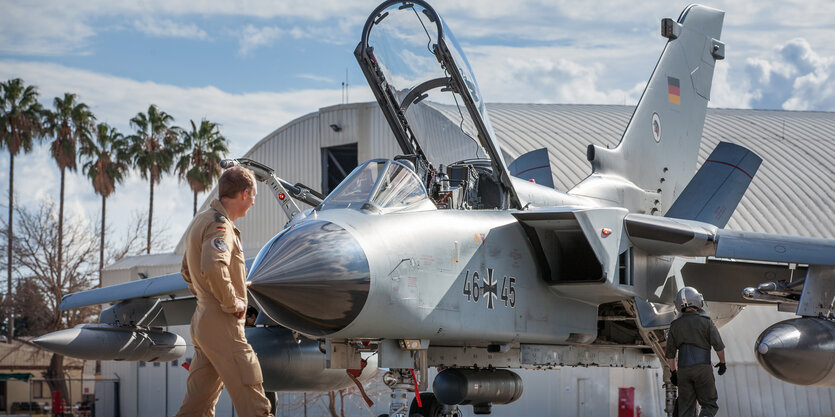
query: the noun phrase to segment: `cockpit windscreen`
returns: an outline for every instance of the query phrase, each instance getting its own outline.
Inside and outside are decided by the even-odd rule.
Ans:
[[[414,168],[397,161],[381,159],[374,159],[366,162],[358,167],[345,178],[340,185],[321,203],[320,210],[336,208],[352,208],[359,209],[366,208],[381,211],[394,211],[404,209],[435,209],[428,196],[426,190],[415,173]]]

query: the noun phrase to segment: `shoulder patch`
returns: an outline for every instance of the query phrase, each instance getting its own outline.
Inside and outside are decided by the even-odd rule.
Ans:
[[[216,249],[221,252],[226,252],[227,248],[226,241],[222,238],[216,238],[213,240],[213,244]]]
[[[215,221],[218,222],[225,223],[227,220],[227,218],[222,214],[218,212],[216,212],[214,218]]]

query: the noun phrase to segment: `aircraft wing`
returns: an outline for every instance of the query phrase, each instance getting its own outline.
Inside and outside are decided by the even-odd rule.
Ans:
[[[165,296],[177,297],[191,295],[185,282],[180,273],[175,273],[157,277],[124,283],[71,294],[64,296],[59,307],[62,310],[77,308],[93,305],[116,302],[136,298],[158,297]]]
[[[627,214],[624,219],[624,230],[632,244],[654,255],[711,257],[704,262],[687,263],[681,271],[684,284],[698,288],[707,300],[741,304],[758,303],[776,303],[781,310],[812,316],[831,313],[822,310],[822,306],[830,306],[835,287],[835,239],[828,239],[720,229],[707,223],[670,218],[635,214]]]
[[[128,300],[156,297],[183,298],[193,297],[179,272],[165,275],[85,291],[64,296],[58,309],[64,310],[94,305],[118,302]],[[254,258],[246,259],[247,270],[251,265]]]
[[[681,256],[712,256],[718,258],[757,261],[792,263],[815,265],[835,265],[835,239],[816,238],[722,229],[708,223],[671,218],[637,214],[627,214],[624,219],[624,229],[631,242],[636,246],[654,255]]]

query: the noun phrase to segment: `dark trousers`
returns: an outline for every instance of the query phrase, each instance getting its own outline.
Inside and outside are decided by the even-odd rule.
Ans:
[[[718,398],[713,371],[713,367],[709,364],[702,364],[678,368],[678,417],[696,417],[696,402],[702,407],[698,417],[714,417],[718,411],[718,407],[717,402]]]

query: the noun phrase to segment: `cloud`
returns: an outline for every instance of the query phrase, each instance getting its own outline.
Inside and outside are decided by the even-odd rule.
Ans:
[[[314,40],[315,42],[339,45],[355,42],[355,38],[350,36],[360,31],[344,21],[336,24],[324,26],[309,25],[301,26],[297,25],[286,28],[275,26],[265,26],[259,27],[249,24],[237,31],[230,31],[233,37],[238,39],[239,48],[238,52],[242,55],[249,55],[257,48],[270,46],[283,38],[291,38],[295,40]]]
[[[579,48],[573,45],[533,46],[463,45],[487,101],[632,104],[636,103],[665,44],[662,40],[637,35],[635,37],[626,36],[603,48]],[[835,51],[821,51],[804,38],[795,38],[764,50],[752,50],[743,55],[732,48],[727,60],[717,62],[711,93],[710,107],[835,111]],[[634,48],[637,43],[644,44],[643,48]]]
[[[298,78],[306,79],[319,82],[331,84],[336,84],[337,82],[333,78],[311,74],[296,74],[295,76]]]
[[[720,61],[715,67],[713,81],[710,98],[709,107],[716,108],[750,108],[752,100],[754,96],[750,89],[750,85],[739,72],[736,65],[727,61]]]
[[[170,37],[192,39],[197,39],[201,40],[208,39],[208,34],[195,24],[189,24],[179,23],[168,19],[158,20],[148,18],[134,21],[134,27],[141,32],[154,37]]]
[[[52,55],[75,54],[85,52],[89,41],[95,34],[95,30],[86,22],[87,18],[81,16],[68,7],[67,14],[54,13],[48,5],[33,8],[33,2],[1,1],[0,7],[3,11],[0,15],[0,52],[7,53],[29,55]]]
[[[142,82],[49,63],[0,60],[0,79],[22,77],[27,84],[37,85],[41,101],[46,106],[51,106],[52,98],[67,92],[78,93],[81,101],[89,105],[100,122],[107,122],[126,134],[133,133],[128,122],[137,112],[145,111],[151,102],[175,117],[175,125],[186,125],[189,119],[198,120],[205,117],[221,125],[221,131],[230,142],[230,155],[242,155],[263,137],[297,117],[340,102],[343,93],[338,89],[300,90],[280,93],[260,92],[241,94],[228,93],[212,86],[188,88],[150,82]],[[46,146],[40,146],[34,153],[15,158],[17,193],[22,204],[36,204],[38,200],[45,198],[58,199],[58,172]],[[167,176],[155,191],[155,223],[166,217],[172,226],[169,235],[174,245],[191,218],[192,193],[186,184],[180,184],[174,176]],[[124,227],[135,210],[148,210],[148,183],[133,173],[108,201],[108,223]],[[95,195],[86,178],[80,172],[67,175],[67,214],[95,219],[100,211],[100,197]],[[8,155],[0,151],[0,188],[5,188],[8,181]],[[358,87],[350,90],[355,102],[373,100],[369,89]],[[116,228],[116,234],[122,234],[124,230]],[[207,196],[199,195],[200,202]]]
[[[88,53],[91,41],[104,30],[123,29],[128,26],[152,36],[169,36],[196,39],[208,39],[208,34],[193,23],[187,23],[188,19],[198,17],[236,17],[266,19],[296,19],[302,22],[319,22],[331,20],[327,26],[314,30],[325,36],[330,28],[361,27],[365,14],[371,10],[366,2],[359,0],[318,0],[313,6],[308,0],[251,0],[244,2],[231,2],[223,0],[205,0],[196,6],[194,2],[185,0],[150,0],[139,2],[128,2],[104,0],[93,0],[81,2],[57,2],[49,0],[30,0],[24,1],[0,0],[0,52],[17,54],[49,56]],[[311,33],[314,29],[301,27],[294,30],[294,36],[301,36],[303,32]],[[325,41],[332,42],[342,37],[322,36]]]
[[[239,51],[242,55],[246,55],[258,47],[268,45],[282,36],[285,32],[283,29],[273,26],[257,28],[252,25],[247,25],[242,29],[238,35],[239,41]]]
[[[483,94],[487,102],[564,103],[607,104],[636,104],[647,81],[638,79],[628,88],[604,86],[602,81],[603,75],[611,75],[603,65],[586,62],[588,57],[580,56],[581,62],[567,59],[560,48],[513,48],[492,46],[468,48],[468,55]]]
[[[742,70],[728,77],[734,81],[745,94],[747,102],[741,106],[765,109],[812,110],[835,111],[835,58],[821,55],[814,50],[805,38],[795,38],[779,46],[764,54],[748,58]]]
[[[233,148],[240,146],[239,152],[248,149],[250,145],[284,123],[298,116],[338,101],[341,93],[338,88],[327,90],[303,90],[280,93],[262,92],[239,94],[228,93],[211,86],[187,88],[147,81],[143,82],[54,64],[6,60],[0,60],[0,79],[23,77],[26,82],[38,86],[41,98],[45,105],[51,105],[51,97],[58,96],[66,91],[78,93],[82,101],[88,104],[101,121],[105,121],[118,127],[123,131],[129,130],[128,120],[138,112],[146,110],[149,104],[155,104],[176,118],[175,124],[186,124],[189,119],[199,120],[204,117],[221,124],[224,132],[233,142]]]

